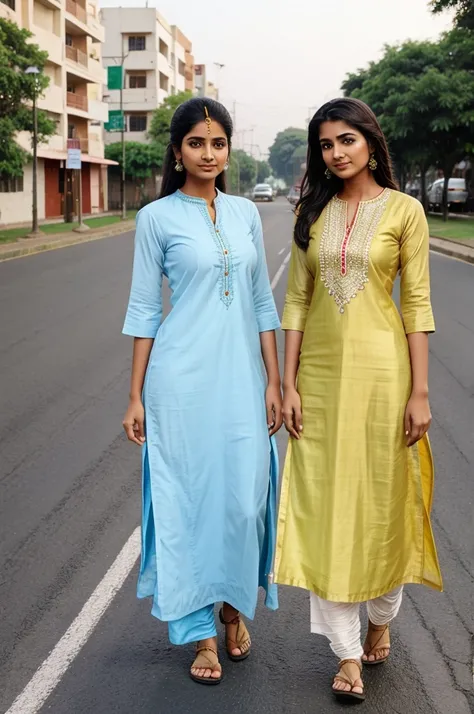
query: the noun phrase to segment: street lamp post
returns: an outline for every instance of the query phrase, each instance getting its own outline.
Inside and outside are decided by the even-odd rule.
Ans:
[[[37,172],[37,148],[38,138],[37,115],[37,76],[41,71],[35,66],[29,66],[25,71],[26,74],[34,75],[33,109],[33,155],[32,178],[32,228],[31,237],[39,236],[38,217]]]

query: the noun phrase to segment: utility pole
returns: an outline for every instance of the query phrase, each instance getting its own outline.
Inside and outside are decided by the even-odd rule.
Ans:
[[[123,91],[125,79],[124,64],[125,57],[124,53],[123,34],[122,37],[121,76],[120,99],[121,125],[122,158],[121,177],[121,219],[125,221],[127,217],[126,206],[126,176],[125,163],[126,159],[125,136],[125,120],[123,108]]]
[[[38,223],[38,202],[37,179],[37,151],[38,137],[37,114],[37,90],[38,92],[37,76],[41,71],[35,66],[29,66],[25,71],[25,73],[34,75],[34,80],[33,101],[32,105],[33,111],[33,154],[32,177],[32,231],[29,237],[35,237],[41,234],[40,233]]]

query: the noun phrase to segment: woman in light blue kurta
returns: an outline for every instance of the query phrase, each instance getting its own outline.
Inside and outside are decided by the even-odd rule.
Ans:
[[[173,119],[161,198],[142,209],[137,217],[132,288],[123,332],[135,338],[131,401],[123,424],[130,439],[143,445],[143,496],[142,557],[137,596],[153,598],[152,614],[169,623],[170,640],[176,644],[198,641],[198,653],[190,674],[197,682],[218,683],[222,677],[215,641],[214,603],[225,602],[220,619],[226,624],[227,650],[232,660],[244,659],[250,652],[250,638],[238,612],[253,619],[259,585],[266,589],[266,606],[276,609],[277,597],[271,574],[274,546],[276,493],[278,464],[273,434],[281,425],[281,401],[274,331],[279,327],[265,260],[261,221],[255,205],[246,199],[226,195],[215,187],[225,188],[222,173],[230,151],[231,121],[226,109],[213,100],[193,99],[180,106]],[[162,323],[161,295],[163,275],[169,280],[172,309]]]

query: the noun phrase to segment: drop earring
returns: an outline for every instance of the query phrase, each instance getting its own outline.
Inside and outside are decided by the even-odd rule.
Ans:
[[[331,179],[333,175],[331,171],[330,171],[328,167],[325,171],[325,176],[327,180],[331,180]]]
[[[183,172],[184,168],[183,164],[182,164],[181,160],[177,159],[174,167],[175,171],[179,172]]]
[[[377,169],[378,163],[376,159],[374,154],[372,154],[368,163],[368,166],[371,171],[375,171]]]
[[[227,171],[229,168],[229,162],[226,161],[225,165],[224,166],[224,171]]]

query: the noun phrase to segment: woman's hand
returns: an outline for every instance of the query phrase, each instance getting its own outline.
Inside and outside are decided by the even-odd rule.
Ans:
[[[144,407],[141,398],[137,397],[138,398],[131,398],[123,422],[124,429],[129,440],[138,445],[142,446],[145,441],[144,421],[145,417]]]
[[[286,429],[293,438],[300,439],[301,433],[303,429],[302,418],[301,398],[295,386],[288,389],[284,389],[283,406],[283,417]]]
[[[405,416],[405,435],[407,439],[407,446],[410,447],[420,440],[429,429],[432,419],[428,397],[426,394],[420,394],[412,393],[406,407]]]
[[[268,384],[266,391],[266,403],[267,421],[269,436],[274,435],[281,427],[283,422],[282,409],[282,398],[280,385]]]

